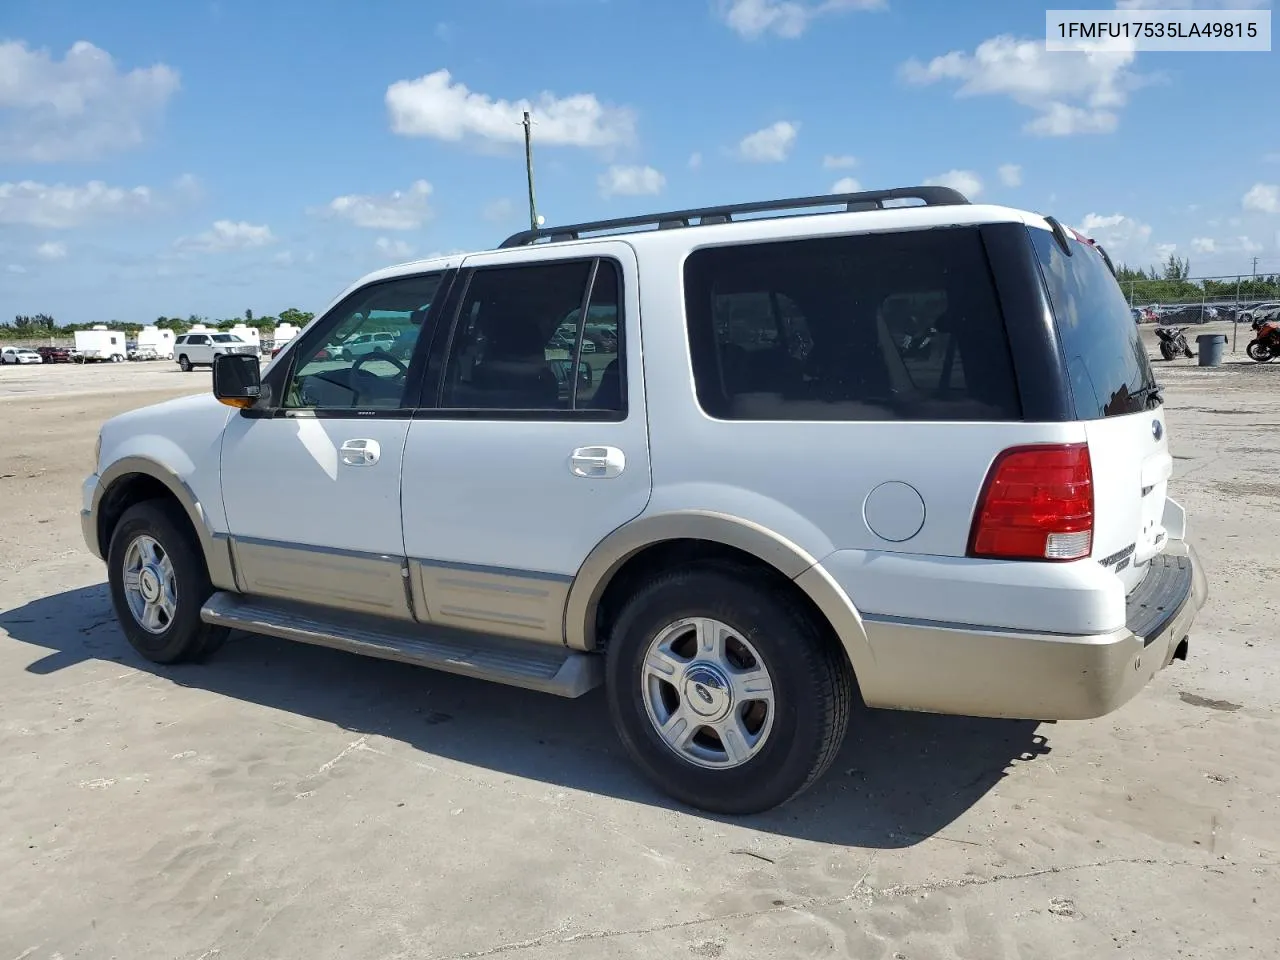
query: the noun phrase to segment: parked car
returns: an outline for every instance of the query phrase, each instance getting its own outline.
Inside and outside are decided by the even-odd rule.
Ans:
[[[185,373],[197,366],[213,366],[215,357],[225,354],[233,355],[238,354],[258,356],[258,348],[234,334],[226,333],[185,333],[176,338],[174,344],[174,355],[180,367]]]
[[[36,352],[40,355],[44,363],[66,363],[72,361],[71,351],[63,347],[51,346],[41,346],[36,348]]]
[[[17,347],[6,347],[0,353],[0,362],[7,364],[39,364],[43,362],[41,355],[33,349]]]
[[[336,354],[343,359],[351,359],[379,351],[388,352],[396,340],[396,334],[389,331],[376,331],[376,332],[356,334],[343,341],[338,347]]]
[[[1162,394],[1121,290],[1099,249],[1044,215],[970,203],[949,187],[916,187],[858,194],[842,212],[822,213],[829,197],[741,205],[519,232],[492,251],[399,265],[359,280],[297,337],[295,360],[262,368],[251,355],[216,356],[212,394],[172,400],[107,420],[83,494],[84,540],[105,561],[112,603],[126,638],[142,656],[163,664],[207,658],[232,628],[328,646],[574,698],[602,684],[614,730],[639,770],[679,801],[719,813],[744,814],[775,807],[812,785],[837,757],[855,695],[874,707],[1005,718],[1084,719],[1111,713],[1190,648],[1190,632],[1208,591],[1183,507],[1167,496],[1173,463]],[[567,396],[546,354],[564,316],[584,302],[612,317],[619,354]],[[371,309],[407,317],[432,305],[410,361],[310,359],[347,341]],[[929,344],[902,354],[903,338],[928,328]]]
[[[1158,321],[1161,325],[1172,326],[1181,326],[1208,323],[1219,318],[1216,308],[1205,305],[1191,305],[1177,308],[1162,315]]]
[[[1238,316],[1238,321],[1243,322],[1251,323],[1261,314],[1267,313],[1273,310],[1280,309],[1280,301],[1268,301],[1259,303],[1241,311]]]

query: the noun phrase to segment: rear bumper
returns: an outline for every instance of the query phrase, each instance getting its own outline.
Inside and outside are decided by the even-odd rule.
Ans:
[[[1143,581],[1126,600],[1126,627],[1106,634],[1082,636],[1020,632],[888,617],[863,616],[863,623],[873,663],[870,670],[859,670],[859,683],[868,706],[976,716],[1047,720],[1089,719],[1110,713],[1135,696],[1157,672],[1187,651],[1183,643],[1208,595],[1207,581],[1195,550],[1187,541],[1172,541]]]

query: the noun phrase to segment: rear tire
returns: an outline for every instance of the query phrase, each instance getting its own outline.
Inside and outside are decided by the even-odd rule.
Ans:
[[[180,369],[184,372],[190,372],[192,369],[192,364],[186,355],[180,355],[178,361]]]
[[[207,625],[200,618],[200,609],[214,592],[199,546],[188,531],[186,518],[177,505],[159,499],[141,502],[127,509],[113,531],[107,557],[110,592],[115,613],[131,646],[146,659],[156,663],[167,664],[204,659],[221,646],[228,634],[227,628]]]
[[[830,766],[846,734],[853,687],[852,672],[844,654],[802,607],[758,573],[715,566],[697,566],[662,575],[641,588],[624,607],[608,637],[606,675],[611,717],[622,744],[642,773],[667,794],[690,806],[717,813],[738,815],[762,812],[782,804],[810,787]],[[707,636],[720,636],[718,644],[701,645]]]

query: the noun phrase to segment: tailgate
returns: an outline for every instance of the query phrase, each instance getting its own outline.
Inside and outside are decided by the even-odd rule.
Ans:
[[[1163,520],[1168,481],[1172,473],[1173,460],[1169,452],[1162,407],[1145,412],[1113,417],[1085,424],[1093,471],[1095,519],[1093,557],[1100,564],[1112,570],[1124,581],[1126,594],[1141,581],[1151,558],[1162,551],[1168,540]]]

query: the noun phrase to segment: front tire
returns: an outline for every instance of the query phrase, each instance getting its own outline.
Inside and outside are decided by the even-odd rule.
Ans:
[[[1263,363],[1270,361],[1274,355],[1266,344],[1259,339],[1255,339],[1248,344],[1246,348],[1246,352],[1249,357],[1256,362]]]
[[[186,519],[177,506],[158,499],[139,503],[126,510],[112,534],[107,559],[110,591],[114,610],[128,641],[142,656],[156,663],[166,664],[199,660],[213,653],[227,637],[228,629],[205,624],[200,617],[200,609],[214,591],[198,546],[186,528]]]
[[[663,575],[641,588],[622,610],[608,638],[606,673],[611,717],[622,744],[642,772],[663,791],[690,806],[717,813],[738,815],[762,812],[786,802],[812,785],[830,766],[845,736],[852,694],[852,672],[843,653],[804,609],[758,573],[701,565]]]
[[[1164,360],[1171,361],[1175,358],[1176,354],[1175,346],[1168,341],[1161,341],[1160,346],[1160,352]]]

